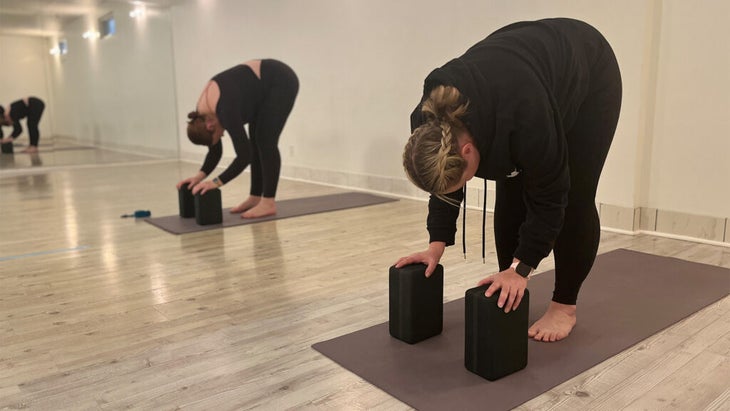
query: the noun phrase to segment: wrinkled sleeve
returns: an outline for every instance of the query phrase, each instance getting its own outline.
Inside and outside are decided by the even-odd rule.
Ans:
[[[460,189],[454,192],[445,195],[452,199],[455,205],[449,203],[432,194],[429,200],[427,222],[427,230],[429,234],[429,243],[437,241],[446,243],[447,247],[455,243],[455,237],[457,229],[456,223],[459,215],[460,209],[458,205],[463,201],[463,191]],[[421,100],[410,115],[411,131],[412,132],[427,121],[421,109],[423,103],[427,97],[427,87],[424,87],[424,93]]]
[[[463,191],[460,189],[452,193],[446,194],[446,196],[452,199],[457,206],[440,199],[434,195],[430,196],[428,207],[427,230],[429,233],[429,243],[437,241],[444,242],[449,246],[454,244],[457,227],[456,223],[459,215],[460,209],[459,205],[463,199]]]
[[[410,116],[411,133],[415,132],[415,129],[422,125],[425,121],[424,117],[421,110],[422,106],[422,100],[415,108]]]
[[[534,101],[522,106],[519,113],[520,125],[516,140],[516,160],[522,169],[524,186],[523,195],[527,210],[526,219],[519,229],[519,242],[513,256],[535,268],[552,250],[563,223],[570,185],[567,144],[559,119],[546,98],[544,102]]]
[[[452,199],[455,205],[450,204],[434,195],[430,196],[428,207],[427,226],[427,230],[429,234],[429,243],[437,241],[446,243],[447,247],[454,244],[457,227],[456,223],[459,215],[460,209],[458,205],[463,201],[463,191],[460,189],[452,193],[446,194],[446,196]],[[422,98],[411,114],[410,118],[411,132],[412,132],[427,121],[421,109],[423,102],[427,99],[428,86],[425,86]]]
[[[15,139],[22,133],[23,129],[21,124],[19,120],[14,118],[13,123],[13,131],[11,135],[12,138]]]

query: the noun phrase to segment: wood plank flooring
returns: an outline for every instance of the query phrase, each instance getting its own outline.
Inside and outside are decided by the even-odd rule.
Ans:
[[[401,410],[409,407],[312,350],[311,344],[388,320],[387,269],[398,257],[426,247],[426,203],[411,200],[179,236],[171,235],[144,222],[119,217],[136,209],[150,209],[155,216],[177,214],[176,182],[196,171],[197,166],[172,160],[108,166],[0,171],[0,409],[52,410],[171,409],[202,410],[364,409]],[[519,410],[608,410],[625,409],[730,410],[730,297],[725,299],[520,406]],[[487,229],[487,262],[481,263],[480,211],[468,211],[467,260],[462,258],[460,246],[449,248],[442,262],[446,266],[445,299],[453,300],[497,268],[490,223]],[[604,232],[600,252],[625,248],[730,268],[730,248],[642,235],[632,236]],[[281,180],[278,198],[282,199],[342,192],[340,188]],[[223,188],[224,207],[242,202],[248,189],[248,173]],[[539,266],[541,271],[553,268],[550,257]]]

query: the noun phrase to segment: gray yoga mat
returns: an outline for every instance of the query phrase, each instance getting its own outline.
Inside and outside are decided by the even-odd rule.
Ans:
[[[315,349],[357,375],[418,410],[509,410],[543,393],[728,295],[730,291],[730,269],[620,249],[599,256],[581,291],[578,310],[578,323],[569,337],[559,343],[543,343],[530,341],[527,368],[496,381],[490,382],[464,369],[464,298],[445,304],[443,334],[410,346],[389,336],[388,322],[313,345]],[[530,316],[531,323],[542,315],[552,295],[554,275],[553,271],[531,278],[528,285],[531,299]]]
[[[298,216],[379,204],[396,201],[396,199],[366,193],[354,192],[335,194],[277,201],[277,215],[253,219],[242,219],[239,213],[231,214],[229,208],[223,209],[223,220],[221,224],[207,225],[198,225],[194,218],[182,218],[178,215],[146,218],[145,221],[172,234],[180,234],[240,225],[250,224]]]

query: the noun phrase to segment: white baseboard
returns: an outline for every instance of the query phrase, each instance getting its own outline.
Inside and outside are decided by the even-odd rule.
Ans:
[[[703,216],[644,207],[631,208],[602,203],[598,204],[602,230],[626,234],[637,234],[641,233],[722,246],[730,246],[730,219],[726,217]],[[428,194],[415,187],[405,176],[400,178],[350,173],[297,166],[282,166],[282,178],[334,186],[342,188],[386,194],[401,198],[428,201]],[[483,206],[483,186],[480,179],[467,186],[467,208],[481,210]],[[491,183],[487,189],[487,212],[494,212],[494,187]]]

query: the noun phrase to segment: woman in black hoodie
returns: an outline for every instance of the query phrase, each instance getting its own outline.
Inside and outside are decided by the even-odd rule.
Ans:
[[[430,240],[429,249],[398,259],[396,267],[421,262],[428,265],[427,276],[431,273],[448,245],[454,245],[457,217],[467,181],[476,175],[486,180],[496,180],[496,194],[494,218],[495,239],[500,272],[487,277],[478,284],[491,284],[485,294],[489,296],[501,289],[497,304],[508,313],[519,305],[531,273],[550,252],[554,252],[556,276],[552,302],[543,317],[530,327],[527,335],[541,341],[556,341],[566,337],[575,325],[577,295],[594,262],[600,238],[600,225],[595,203],[597,185],[617,125],[621,102],[621,77],[615,56],[609,44],[596,29],[581,21],[561,18],[517,23],[502,28],[470,48],[464,54],[430,73],[426,79],[422,101],[411,116],[412,134],[405,148],[403,160],[407,175],[414,184],[431,194],[427,224]]]
[[[12,102],[7,111],[0,105],[0,125],[13,126],[13,132],[9,137],[3,138],[2,130],[0,127],[0,142],[4,144],[13,142],[22,133],[23,129],[20,120],[26,118],[30,143],[24,152],[29,153],[37,153],[40,135],[38,127],[40,121],[46,104],[40,99],[36,97],[29,97]]]

